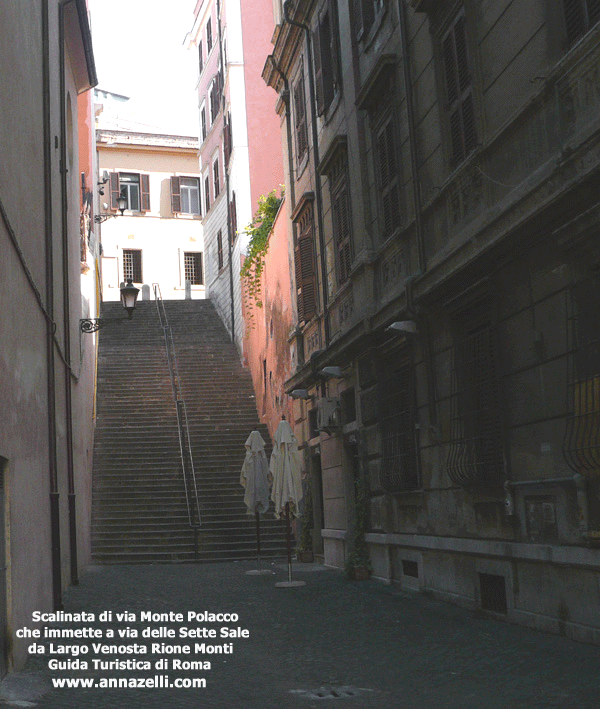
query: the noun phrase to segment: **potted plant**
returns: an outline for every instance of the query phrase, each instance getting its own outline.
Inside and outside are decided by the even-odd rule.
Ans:
[[[301,522],[301,529],[300,542],[297,551],[297,555],[298,561],[305,563],[310,563],[314,559],[312,543],[313,512],[312,509],[312,496],[309,488],[304,498],[303,511],[300,518]]]
[[[372,569],[367,543],[365,539],[365,535],[368,529],[368,517],[369,495],[367,486],[364,480],[360,478],[356,481],[355,488],[354,523],[350,552],[346,559],[346,571],[349,577],[354,580],[368,580]]]

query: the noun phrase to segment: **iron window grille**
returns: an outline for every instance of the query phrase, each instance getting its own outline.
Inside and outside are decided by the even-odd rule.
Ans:
[[[592,28],[600,19],[600,0],[564,0],[564,13],[567,38],[569,46],[573,44]]]
[[[415,372],[410,354],[406,352],[399,355],[397,351],[383,363],[381,386],[381,415],[380,422],[382,449],[380,476],[381,488],[390,493],[419,488],[420,484],[420,470],[418,453]]]
[[[470,61],[468,49],[465,13],[461,11],[442,40],[442,47],[451,151],[451,161],[453,167],[461,163],[476,146],[477,141]]]
[[[141,250],[127,250],[123,249],[123,276],[125,283],[130,279],[135,283],[142,283],[142,254]]]
[[[504,458],[500,387],[498,373],[498,352],[495,327],[488,320],[468,329],[453,348],[451,415],[451,438],[446,461],[446,470],[451,480],[460,486],[501,484],[506,478]]]
[[[567,379],[568,403],[567,422],[563,450],[567,464],[576,472],[587,476],[600,473],[600,273],[571,287],[568,314],[568,333],[570,342]]]
[[[202,252],[184,252],[184,277],[186,282],[190,282],[191,285],[203,285],[202,260]]]

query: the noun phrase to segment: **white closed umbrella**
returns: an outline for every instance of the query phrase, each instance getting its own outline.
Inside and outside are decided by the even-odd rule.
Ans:
[[[270,469],[273,479],[271,497],[275,506],[275,515],[278,519],[285,514],[287,533],[288,570],[288,581],[277,583],[276,586],[285,587],[306,585],[303,581],[292,581],[291,564],[291,538],[290,519],[291,515],[299,517],[299,503],[303,496],[301,477],[300,455],[297,440],[288,422],[282,417],[275,434],[274,444],[270,462]]]
[[[298,506],[302,497],[302,483],[300,465],[300,453],[298,449],[298,442],[290,424],[283,418],[276,430],[270,467],[273,478],[273,488],[271,492],[271,498],[275,505],[275,515],[278,519],[286,513],[286,505],[289,505],[290,514],[295,517],[299,516]]]
[[[247,514],[255,516],[256,524],[257,554],[257,570],[245,572],[249,574],[261,574],[270,572],[261,570],[260,519],[260,515],[268,511],[270,500],[270,486],[271,476],[265,452],[264,453],[265,442],[258,430],[252,430],[245,443],[246,453],[240,476],[240,483],[245,489],[244,502],[247,507]]]

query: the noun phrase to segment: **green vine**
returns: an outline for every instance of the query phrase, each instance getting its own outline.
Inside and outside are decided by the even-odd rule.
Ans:
[[[261,297],[261,279],[264,268],[265,257],[268,250],[269,238],[278,211],[284,195],[284,187],[280,186],[281,191],[279,196],[275,188],[267,196],[263,195],[259,198],[257,210],[252,220],[245,230],[250,237],[246,257],[240,273],[242,279],[244,298],[248,319],[251,324],[255,315],[252,311],[253,306],[260,308],[264,306]]]

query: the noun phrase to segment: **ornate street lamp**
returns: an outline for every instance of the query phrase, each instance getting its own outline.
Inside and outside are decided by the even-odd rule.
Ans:
[[[102,223],[107,220],[111,218],[124,215],[124,211],[127,209],[128,203],[128,199],[122,192],[117,200],[117,204],[120,214],[110,213],[99,214],[94,216],[94,221],[97,223]]]
[[[137,298],[140,290],[134,286],[131,278],[128,278],[125,286],[120,289],[122,305],[128,314],[128,319],[132,319],[132,315],[136,305]],[[96,332],[110,322],[122,321],[126,318],[90,318],[90,319],[80,319],[80,331],[84,333],[89,333]]]

